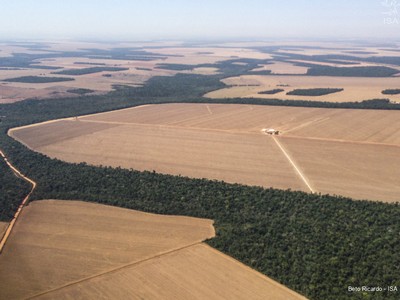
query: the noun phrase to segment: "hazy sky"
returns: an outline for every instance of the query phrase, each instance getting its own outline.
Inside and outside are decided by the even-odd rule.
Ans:
[[[394,14],[390,15],[393,24],[385,24],[384,18],[390,16],[383,13],[389,12],[389,7],[385,7],[381,2],[400,3],[395,0],[337,0],[333,1],[295,0],[245,0],[145,0],[0,0],[0,39],[75,38],[136,40],[141,39],[180,39],[251,38],[351,38],[370,39],[383,38],[400,39],[400,7],[397,7],[399,15]]]

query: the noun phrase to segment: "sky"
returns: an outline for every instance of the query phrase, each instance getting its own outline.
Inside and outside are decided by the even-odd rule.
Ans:
[[[295,39],[364,39],[368,40],[381,39],[400,40],[400,0],[356,0],[352,1],[338,0],[333,1],[319,0],[277,0],[273,1],[265,0],[163,0],[0,0],[0,39],[87,39],[110,40],[144,40],[177,39],[182,40],[233,39],[260,39],[267,38],[278,39],[282,38]]]

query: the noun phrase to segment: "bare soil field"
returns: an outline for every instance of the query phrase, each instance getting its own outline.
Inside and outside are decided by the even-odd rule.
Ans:
[[[339,77],[325,76],[302,76],[278,75],[274,76],[252,75],[243,75],[245,76],[227,78],[222,81],[231,87],[225,88],[205,94],[205,97],[214,98],[245,97],[286,99],[291,100],[309,100],[333,102],[351,102],[381,98],[379,99],[387,98],[393,101],[400,102],[400,95],[383,95],[381,90],[392,88],[398,88],[400,85],[400,77],[384,78]],[[344,88],[343,92],[320,96],[302,96],[286,95],[286,93],[295,89],[309,89],[312,88]],[[274,88],[280,88],[285,91],[272,95],[263,95],[257,93]]]
[[[400,172],[393,167],[397,165],[400,148],[400,117],[397,111],[311,108],[215,104],[166,104],[162,105],[149,105],[46,123],[11,130],[9,134],[36,151],[71,162],[86,162],[91,164],[117,166],[199,178],[207,178],[270,187],[309,191],[308,187],[287,157],[271,137],[261,131],[265,128],[274,128],[282,132],[277,138],[290,154],[291,159],[317,192],[321,192],[382,201],[398,201],[399,189],[391,182],[400,180]],[[307,168],[304,162],[308,157],[316,167]],[[342,175],[344,166],[348,169],[346,176]],[[350,184],[349,176],[354,176],[354,184]],[[377,185],[382,180],[386,180],[386,185]],[[64,135],[56,134],[62,130]],[[315,149],[308,145],[314,143]]]
[[[167,253],[196,244],[215,235],[211,220],[186,217],[157,215],[102,205],[76,201],[46,200],[31,203],[24,209],[4,250],[0,257],[0,299],[24,299],[39,293],[90,277],[105,273]]]
[[[204,129],[183,128],[174,126],[133,124],[123,124],[106,129],[111,124],[102,122],[66,121],[62,123],[48,124],[46,134],[40,127],[32,128],[23,136],[15,133],[18,138],[34,149],[50,156],[59,158],[69,162],[80,162],[84,161],[94,165],[118,166],[140,170],[154,170],[161,173],[190,176],[189,177],[218,179],[233,183],[237,182],[252,185],[287,188],[287,184],[297,190],[307,190],[291,168],[285,161],[284,157],[271,139],[262,138],[257,134],[234,133]],[[73,128],[80,128],[78,123],[83,123],[85,128],[88,123],[90,128],[84,129],[88,133],[93,127],[94,132],[64,139],[63,134],[52,143],[52,137],[55,132],[53,128],[61,128],[73,133]],[[38,134],[42,136],[37,141],[32,137]],[[34,139],[33,143],[27,140],[30,136]],[[37,142],[44,142],[40,146]]]
[[[9,223],[7,222],[0,222],[0,238],[2,237],[5,232],[7,228]]]
[[[272,74],[306,74],[308,69],[307,67],[297,66],[294,64],[286,62],[273,62],[275,63],[265,65],[261,67],[255,69],[252,71],[259,71],[270,70]]]
[[[66,90],[69,88],[63,87],[56,87],[39,89],[26,85],[26,87],[19,87],[12,85],[14,84],[2,82],[0,85],[1,92],[0,95],[0,104],[5,103],[11,103],[31,98],[38,98],[59,97],[67,95]]]
[[[254,271],[235,260],[204,244],[199,244],[159,257],[124,269],[114,273],[105,275],[69,286],[41,296],[37,299],[134,299],[240,299],[284,300],[307,299],[270,279]]]
[[[400,150],[399,146],[382,146],[378,144],[363,144],[347,142],[338,142],[326,140],[301,139],[287,136],[283,136],[278,138],[289,153],[295,160],[298,166],[306,175],[312,186],[317,187],[319,192],[348,196],[358,199],[385,200],[389,202],[395,202],[400,201],[400,187],[399,183],[400,177]]]

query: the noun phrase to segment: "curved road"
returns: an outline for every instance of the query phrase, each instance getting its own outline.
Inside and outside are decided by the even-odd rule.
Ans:
[[[1,150],[0,149],[0,154],[1,156],[9,167],[16,175],[18,177],[28,182],[32,185],[32,187],[30,191],[26,197],[25,197],[20,205],[17,210],[12,220],[9,224],[5,233],[1,239],[0,244],[0,255],[6,243],[17,220],[23,208],[26,204],[28,202],[29,198],[36,187],[36,182],[22,174],[19,170],[10,163],[7,158]]]

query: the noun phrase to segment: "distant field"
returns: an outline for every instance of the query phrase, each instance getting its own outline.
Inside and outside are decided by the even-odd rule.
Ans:
[[[214,231],[211,220],[186,217],[170,216],[163,216],[102,205],[75,201],[48,200],[34,202],[25,208],[0,258],[0,299],[23,299],[45,291],[59,287],[78,280],[152,258],[162,254],[195,244],[214,236]]]
[[[211,98],[255,97],[253,98],[273,98],[293,100],[309,100],[333,102],[348,102],[361,101],[371,99],[387,98],[393,101],[400,102],[400,95],[382,95],[382,90],[387,89],[396,89],[400,84],[400,77],[384,78],[371,78],[353,77],[349,78],[343,77],[324,76],[316,77],[310,76],[280,75],[270,76],[248,75],[237,77],[224,78],[223,82],[229,86],[219,90],[211,92],[204,96]],[[286,92],[290,92],[294,89],[304,89],[325,88],[330,87],[344,88],[343,92],[320,96],[292,96],[285,93],[278,95],[263,95],[258,92],[272,89],[281,88]]]
[[[400,171],[393,167],[400,163],[398,156],[394,155],[400,146],[400,125],[396,111],[352,110],[238,105],[168,104],[164,105],[151,105],[65,120],[12,130],[11,135],[37,151],[71,162],[87,162],[91,164],[117,166],[201,178],[208,178],[246,184],[309,191],[306,184],[273,139],[260,131],[264,128],[275,128],[283,134],[277,137],[287,151],[316,191],[382,201],[397,201],[400,188],[396,183],[400,178]],[[386,181],[384,185],[376,184],[382,180]],[[319,144],[314,149],[309,143]],[[308,157],[313,165],[308,167]],[[347,175],[342,177],[345,167]],[[352,180],[358,184],[349,185]]]
[[[292,74],[290,75],[297,74],[306,74],[308,69],[307,67],[299,66],[297,66],[291,63],[277,61],[279,62],[274,62],[255,69],[253,70],[256,71],[271,70],[272,75],[273,74]]]
[[[285,88],[285,92],[277,97],[283,99],[285,93],[295,88],[304,89],[326,87],[344,87],[345,91],[340,95],[327,95],[315,97],[311,100],[336,102],[359,101],[375,98],[386,98],[400,102],[400,95],[382,95],[381,90],[398,87],[390,85],[391,79],[400,79],[400,56],[396,49],[358,46],[345,43],[304,43],[300,42],[243,43],[222,43],[214,46],[206,45],[192,46],[188,47],[179,42],[143,43],[123,43],[117,48],[115,44],[78,42],[60,43],[42,43],[38,46],[27,44],[14,45],[0,42],[0,80],[24,77],[50,77],[52,73],[68,75],[75,80],[62,82],[46,81],[32,88],[32,82],[38,83],[37,78],[16,82],[4,82],[0,87],[7,90],[0,95],[0,104],[18,101],[28,98],[58,98],[72,96],[66,91],[73,89],[92,89],[97,94],[103,94],[112,91],[114,85],[140,86],[154,76],[173,76],[180,73],[216,76],[223,74],[219,68],[222,62],[237,59],[236,65],[247,66],[246,61],[253,63],[251,71],[241,72],[229,75],[241,75],[254,72],[264,75],[271,71],[270,81],[282,76],[291,81],[292,76],[300,75],[305,78],[312,78],[313,83],[304,82]],[[208,94],[209,97],[248,97],[269,98],[268,94],[260,96],[259,92],[273,89],[280,83],[266,84],[260,83],[259,87],[235,86]],[[366,77],[363,82],[358,83],[358,78],[350,78],[346,88],[343,84],[326,85],[326,77],[338,79],[342,76],[392,76],[387,82],[389,85],[368,82]],[[308,100],[307,96],[290,97],[286,95],[285,99]],[[111,74],[102,74],[103,71],[114,72]],[[308,74],[320,76],[306,76]]]

